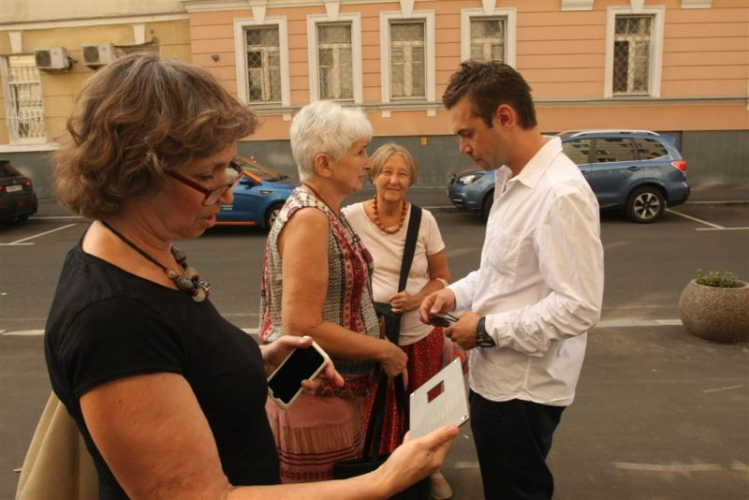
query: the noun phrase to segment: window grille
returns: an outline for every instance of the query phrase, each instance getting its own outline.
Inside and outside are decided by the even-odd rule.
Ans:
[[[326,24],[317,26],[318,42],[318,58],[320,93],[320,99],[353,99],[352,35],[351,30],[351,24]]]
[[[25,55],[23,56],[10,56],[6,58],[7,69],[6,102],[6,121],[11,143],[16,144],[46,142],[46,131],[40,75],[35,65],[34,55]]]
[[[615,24],[614,58],[613,69],[613,93],[622,95],[635,94],[648,94],[650,78],[651,44],[653,20],[653,16],[617,16]]]
[[[484,62],[493,61],[504,62],[505,57],[506,29],[506,19],[502,18],[484,18],[480,19],[471,19],[471,59]]]
[[[253,27],[246,29],[247,64],[248,72],[248,94],[250,102],[261,103],[281,102],[281,78],[279,32],[278,27]]]
[[[390,38],[391,90],[391,98],[395,99],[402,98],[426,98],[425,43],[425,26],[423,22],[399,22],[390,24],[391,34]]]

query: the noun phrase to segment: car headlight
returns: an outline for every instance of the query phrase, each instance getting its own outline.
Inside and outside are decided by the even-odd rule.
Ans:
[[[484,175],[480,173],[475,173],[477,174],[470,174],[462,176],[457,179],[456,183],[460,185],[467,185],[472,183],[479,179]]]

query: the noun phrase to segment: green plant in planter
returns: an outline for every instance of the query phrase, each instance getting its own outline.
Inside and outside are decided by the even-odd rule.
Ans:
[[[726,271],[713,271],[705,273],[701,269],[696,272],[695,278],[689,282],[682,292],[679,302],[679,310],[682,323],[688,332],[700,338],[722,342],[736,342],[749,338],[749,283],[740,279],[735,273]]]
[[[739,288],[743,286],[743,282],[739,278],[737,274],[729,271],[710,271],[706,273],[701,269],[698,269],[695,276],[695,281],[700,285],[723,288]]]

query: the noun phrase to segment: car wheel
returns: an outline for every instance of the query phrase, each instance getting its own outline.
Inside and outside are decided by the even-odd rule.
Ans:
[[[265,229],[269,231],[277,218],[284,204],[278,203],[273,205],[266,211],[265,218]]]
[[[643,223],[652,223],[659,219],[662,215],[665,209],[665,201],[663,196],[657,188],[647,186],[636,189],[632,192],[629,197],[626,208],[627,215],[632,222]]]
[[[481,214],[485,221],[487,220],[493,204],[494,192],[493,190],[487,193],[483,201],[482,206]]]

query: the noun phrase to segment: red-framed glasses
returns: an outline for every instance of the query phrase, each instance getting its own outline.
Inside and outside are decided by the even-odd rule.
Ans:
[[[218,201],[226,191],[235,187],[242,178],[243,169],[233,161],[231,161],[227,170],[227,176],[231,179],[229,183],[223,185],[212,189],[206,187],[189,178],[184,176],[173,170],[168,170],[166,174],[188,186],[204,194],[205,196],[202,205],[205,206],[211,205]]]

